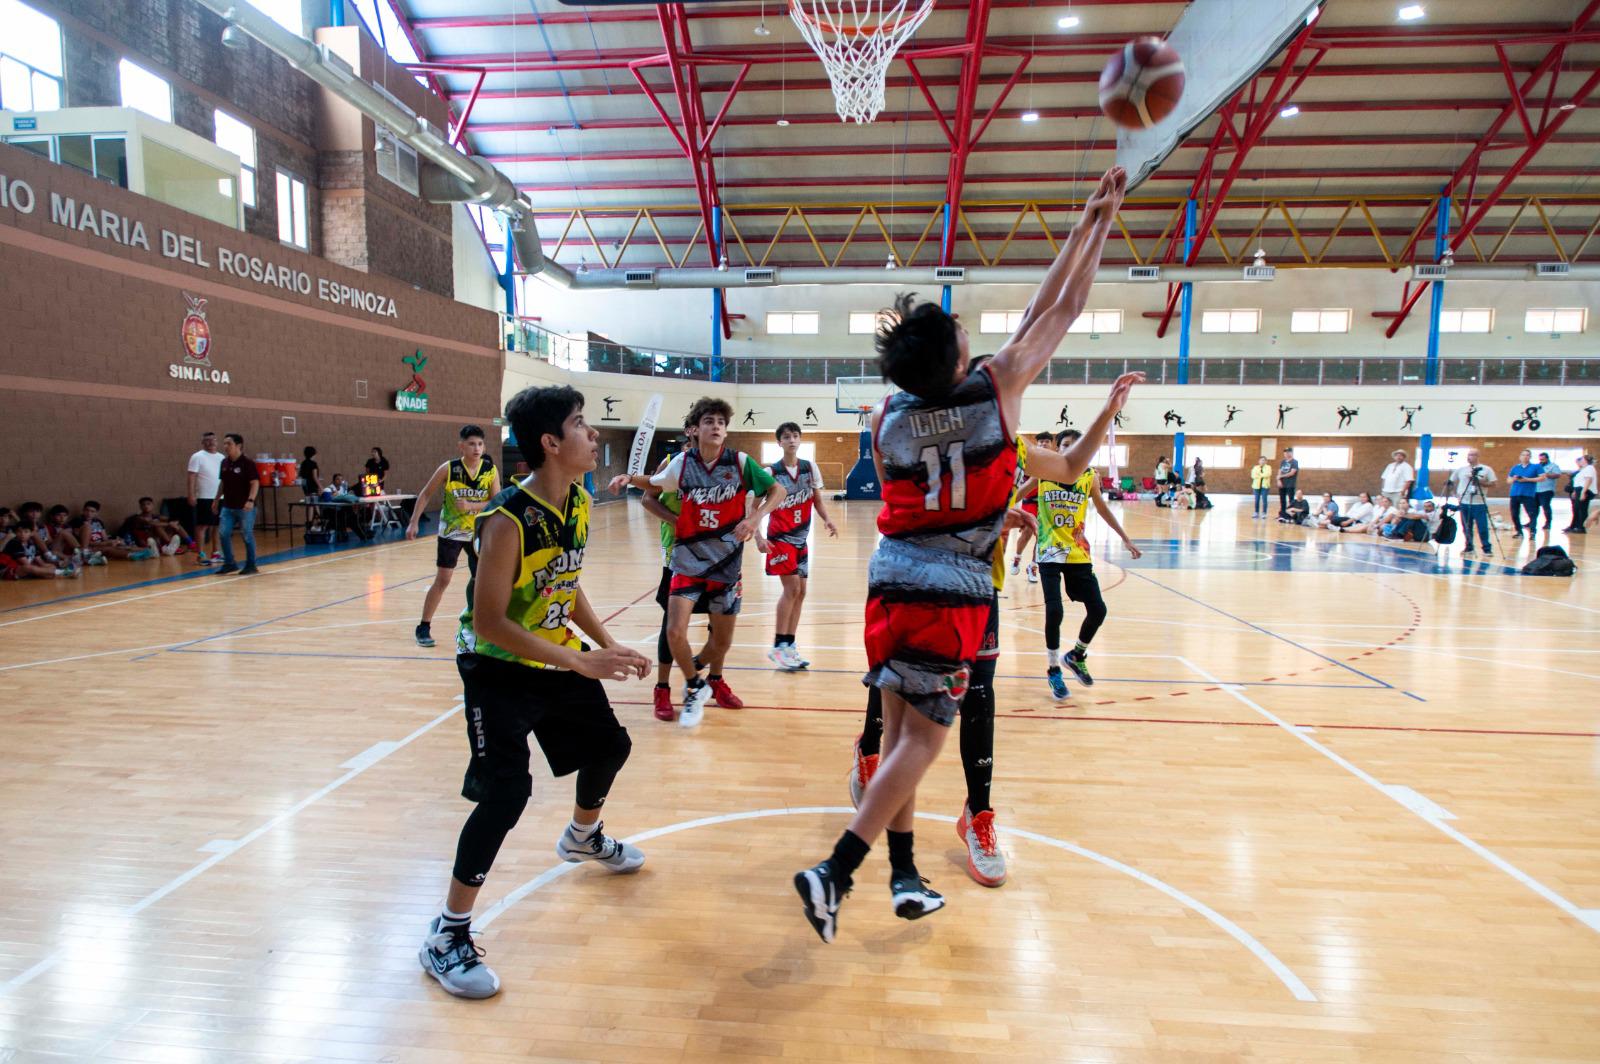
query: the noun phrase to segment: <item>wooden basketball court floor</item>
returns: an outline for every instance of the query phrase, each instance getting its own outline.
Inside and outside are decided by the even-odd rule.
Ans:
[[[450,649],[419,650],[410,635],[432,569],[432,542],[399,543],[270,565],[249,581],[202,577],[53,602],[92,589],[60,582],[10,589],[0,621],[0,898],[0,1060],[702,1061],[1259,1060],[1593,1061],[1600,1058],[1600,600],[1594,575],[1543,581],[1443,554],[1251,521],[1227,502],[1204,515],[1124,506],[1124,520],[1147,554],[1133,563],[1099,531],[1100,573],[1112,613],[1091,657],[1100,682],[1057,705],[1043,685],[1040,590],[1014,577],[1005,598],[994,797],[1012,880],[994,891],[967,880],[951,822],[963,799],[955,737],[924,788],[918,862],[950,905],[918,924],[892,917],[880,844],[843,909],[838,942],[822,946],[800,915],[788,877],[824,853],[847,819],[846,771],[863,701],[860,616],[875,504],[839,505],[841,537],[818,542],[801,643],[814,664],[808,674],[776,674],[765,661],[777,588],[747,556],[745,606],[730,679],[750,707],[710,711],[694,733],[652,720],[648,682],[610,686],[635,748],[605,811],[609,830],[639,839],[649,863],[633,878],[558,863],[552,849],[571,799],[571,782],[543,779],[484,890],[480,939],[506,988],[491,1002],[453,1000],[420,971],[414,956],[426,921],[437,911],[466,804],[457,794],[467,752]],[[615,631],[650,653],[657,627],[655,525],[633,503],[598,509],[584,583]],[[448,633],[465,584],[463,571],[435,628]]]

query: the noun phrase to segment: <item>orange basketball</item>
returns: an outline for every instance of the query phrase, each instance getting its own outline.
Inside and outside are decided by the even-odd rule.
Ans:
[[[1148,128],[1171,113],[1181,98],[1185,82],[1184,64],[1175,49],[1159,38],[1146,37],[1127,42],[1106,64],[1099,81],[1099,100],[1102,111],[1117,125],[1129,128]]]

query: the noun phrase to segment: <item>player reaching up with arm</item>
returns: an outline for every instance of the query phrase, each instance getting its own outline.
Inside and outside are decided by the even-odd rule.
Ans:
[[[864,681],[883,692],[884,732],[880,764],[860,807],[829,858],[793,877],[808,920],[824,941],[833,941],[839,904],[872,843],[887,828],[889,835],[891,901],[897,915],[913,920],[943,906],[943,897],[927,887],[914,865],[912,835],[916,788],[940,749],[968,687],[994,597],[993,563],[1017,470],[1016,426],[1024,390],[1042,372],[1086,302],[1127,178],[1115,167],[1104,176],[1009,342],[987,363],[970,374],[967,337],[955,320],[937,306],[903,297],[876,341],[884,378],[903,389],[880,404],[872,419],[873,453],[885,503],[878,522],[883,536],[869,564],[865,635],[869,669]],[[1119,377],[1105,408],[1089,429],[1096,447],[1141,374]]]

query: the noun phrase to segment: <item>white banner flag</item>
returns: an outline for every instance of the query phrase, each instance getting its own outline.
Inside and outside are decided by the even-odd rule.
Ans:
[[[635,476],[643,473],[653,435],[664,397],[658,393],[651,397],[640,420],[636,434],[632,443],[627,469],[629,476]]]

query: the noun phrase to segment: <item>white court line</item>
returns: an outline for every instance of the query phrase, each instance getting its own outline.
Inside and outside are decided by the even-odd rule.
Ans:
[[[1234,922],[1183,891],[1147,873],[1110,857],[1066,841],[1024,830],[1000,827],[1001,834],[1038,842],[1091,860],[1158,890],[1208,921],[1235,940],[1261,961],[1297,1000],[1315,1002],[1318,998],[1295,973],[1260,942]],[[624,842],[635,844],[682,831],[740,821],[794,815],[853,815],[855,811],[847,807],[794,807],[714,815],[647,830],[625,838]],[[579,864],[562,863],[554,866],[510,892],[474,921],[479,930],[486,928],[517,903],[549,883],[576,870]],[[916,818],[948,824],[956,823],[955,817],[918,812]]]
[[[0,628],[70,615],[111,606],[121,605],[199,589],[220,589],[233,587],[233,581],[207,579],[203,576],[191,580],[175,588],[124,598],[112,598],[105,601],[44,614],[39,614],[8,621],[0,621]],[[332,557],[301,563],[284,564],[274,563],[270,571],[273,575],[364,557],[412,545],[407,542],[346,552]],[[115,595],[115,589],[108,589],[106,595]]]
[[[1241,703],[1339,766],[1389,799],[1446,835],[1586,926],[1600,933],[1600,922],[1591,918],[1592,910],[1585,910],[1436,816],[1407,802],[1402,794],[1416,794],[1408,788],[1392,788],[1257,703],[1236,686],[1224,683],[1192,661],[1180,659],[1199,676],[1214,683]]]
[[[394,752],[408,745],[461,711],[463,699],[459,697],[451,709],[418,728],[377,755],[372,747],[347,762],[359,764],[341,776],[272,817],[225,848],[218,847],[217,852],[144,896],[117,915],[128,921],[245,847],[360,775]],[[26,970],[0,985],[0,1000],[51,969],[66,956],[71,947],[65,947],[50,954]]]
[[[1455,652],[1459,649],[1473,649],[1469,648],[1442,648],[1408,644],[1404,645],[1384,646],[1385,650],[1427,654],[1468,661],[1480,662],[1541,672],[1590,679],[1600,679],[1600,675],[1560,669],[1545,665],[1519,662],[1507,656],[1495,657],[1482,657]],[[1348,643],[1341,641],[1320,641],[1306,640],[1306,645],[1343,646],[1379,646],[1379,644]],[[1583,653],[1596,653],[1596,651],[1583,651]]]

